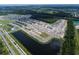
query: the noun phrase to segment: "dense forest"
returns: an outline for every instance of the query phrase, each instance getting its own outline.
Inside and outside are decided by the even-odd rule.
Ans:
[[[75,36],[75,30],[72,20],[68,20],[67,25],[66,33],[64,37],[64,41],[65,40],[62,47],[62,54],[67,55],[74,55],[75,53],[76,41],[74,38]]]

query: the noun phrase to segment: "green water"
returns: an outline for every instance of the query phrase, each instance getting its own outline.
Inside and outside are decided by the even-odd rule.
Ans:
[[[79,25],[79,21],[73,21],[74,25]]]
[[[74,26],[75,25],[79,25],[79,19],[73,19]]]

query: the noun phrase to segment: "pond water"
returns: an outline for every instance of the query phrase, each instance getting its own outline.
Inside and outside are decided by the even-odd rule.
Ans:
[[[74,25],[79,25],[79,21],[73,21],[74,23]]]
[[[27,48],[30,53],[31,51],[31,54],[36,55],[56,55],[60,50],[60,44],[61,44],[59,40],[54,40],[47,44],[41,44],[37,42],[34,40],[32,39],[34,38],[31,38],[25,35],[25,33],[21,31],[18,31],[11,34],[14,34],[12,35],[16,37],[19,42],[20,42]]]
[[[79,19],[73,19],[74,26],[75,25],[79,25]]]

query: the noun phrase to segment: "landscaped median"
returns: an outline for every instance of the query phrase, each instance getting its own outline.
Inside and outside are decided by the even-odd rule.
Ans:
[[[20,55],[16,48],[14,46],[10,41],[9,39],[10,39],[7,35],[3,34],[10,46],[14,51],[16,55]],[[6,32],[1,31],[4,33]]]

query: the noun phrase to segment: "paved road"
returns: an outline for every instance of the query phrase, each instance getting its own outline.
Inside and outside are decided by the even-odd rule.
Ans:
[[[15,52],[14,51],[10,46],[7,41],[3,35],[1,31],[0,30],[0,34],[3,40],[3,41],[6,45],[8,49],[11,54],[11,55],[15,55]]]
[[[20,46],[15,42],[13,38],[10,38],[12,37],[8,34],[9,33],[4,30],[5,35],[9,38],[10,41],[13,45],[18,51],[20,54],[21,55],[26,55],[26,54]]]

